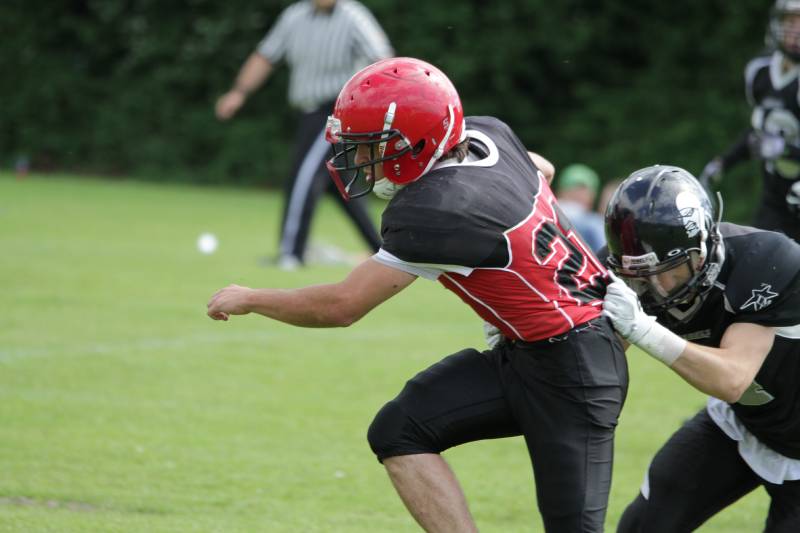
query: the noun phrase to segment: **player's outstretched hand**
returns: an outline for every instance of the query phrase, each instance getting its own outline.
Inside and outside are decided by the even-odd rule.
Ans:
[[[641,340],[652,328],[654,318],[647,315],[642,308],[636,293],[614,274],[609,272],[612,282],[608,285],[603,306],[603,314],[610,318],[615,328],[625,339],[634,344]]]
[[[748,142],[751,152],[754,156],[764,160],[771,161],[783,156],[786,150],[786,142],[782,135],[755,130],[748,136]]]
[[[248,314],[250,310],[247,305],[248,299],[253,290],[249,288],[232,284],[216,292],[207,304],[207,312],[208,316],[215,320],[222,320],[227,321],[230,315],[241,315]]]

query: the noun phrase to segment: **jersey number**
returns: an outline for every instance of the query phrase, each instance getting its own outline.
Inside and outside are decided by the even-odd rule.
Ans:
[[[592,278],[603,273],[603,269],[591,253],[585,249],[583,244],[572,230],[566,217],[556,204],[545,205],[553,213],[553,217],[545,216],[533,231],[532,238],[534,259],[542,266],[549,266],[555,263],[555,281],[559,287],[568,292],[574,299],[587,303],[603,296],[593,287]],[[595,273],[588,276],[588,281],[581,281],[586,278],[587,271],[592,263]],[[566,226],[566,235],[559,225],[559,221]]]

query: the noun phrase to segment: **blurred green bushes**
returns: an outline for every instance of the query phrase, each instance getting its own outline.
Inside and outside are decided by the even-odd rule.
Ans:
[[[769,3],[761,0],[666,1],[662,0],[563,1],[525,0],[406,3],[388,0],[364,0],[383,24],[399,54],[425,58],[444,69],[460,89],[467,114],[493,114],[510,123],[526,144],[562,166],[577,160],[596,167],[605,180],[623,176],[638,167],[659,162],[679,164],[697,173],[708,159],[726,147],[749,122],[742,81],[745,62],[762,48]],[[287,171],[293,133],[293,114],[286,104],[286,68],[280,70],[231,123],[217,123],[212,110],[216,97],[228,88],[239,67],[288,1],[200,0],[6,0],[0,4],[0,61],[4,78],[0,86],[0,156],[5,167],[24,155],[39,170],[56,169],[204,182],[278,185]],[[730,176],[725,185],[729,216],[747,218],[759,185],[757,166],[751,164]]]

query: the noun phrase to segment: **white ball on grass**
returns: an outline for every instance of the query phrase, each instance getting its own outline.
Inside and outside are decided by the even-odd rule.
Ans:
[[[218,246],[218,240],[216,236],[212,233],[202,233],[197,240],[197,247],[200,252],[204,254],[211,254],[215,252]]]

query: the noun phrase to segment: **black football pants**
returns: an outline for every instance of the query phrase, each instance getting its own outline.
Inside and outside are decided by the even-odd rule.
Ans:
[[[800,533],[800,481],[786,482],[780,485],[768,483],[756,475],[739,455],[737,442],[729,438],[713,421],[704,408],[696,416],[681,427],[656,454],[648,470],[643,490],[647,495],[647,499],[640,493],[624,512],[618,527],[618,533],[684,533],[693,531],[714,515],[758,487],[763,486],[771,497],[771,503],[764,530],[768,533]]]
[[[372,448],[380,460],[394,456],[423,453],[437,453],[457,445],[478,440],[523,435],[529,451],[536,482],[538,504],[547,532],[602,532],[611,480],[614,432],[627,390],[627,364],[622,348],[606,319],[598,319],[580,332],[573,331],[561,342],[507,343],[485,352],[469,349],[449,356],[411,379],[396,398],[385,405],[372,423],[368,436]]]

